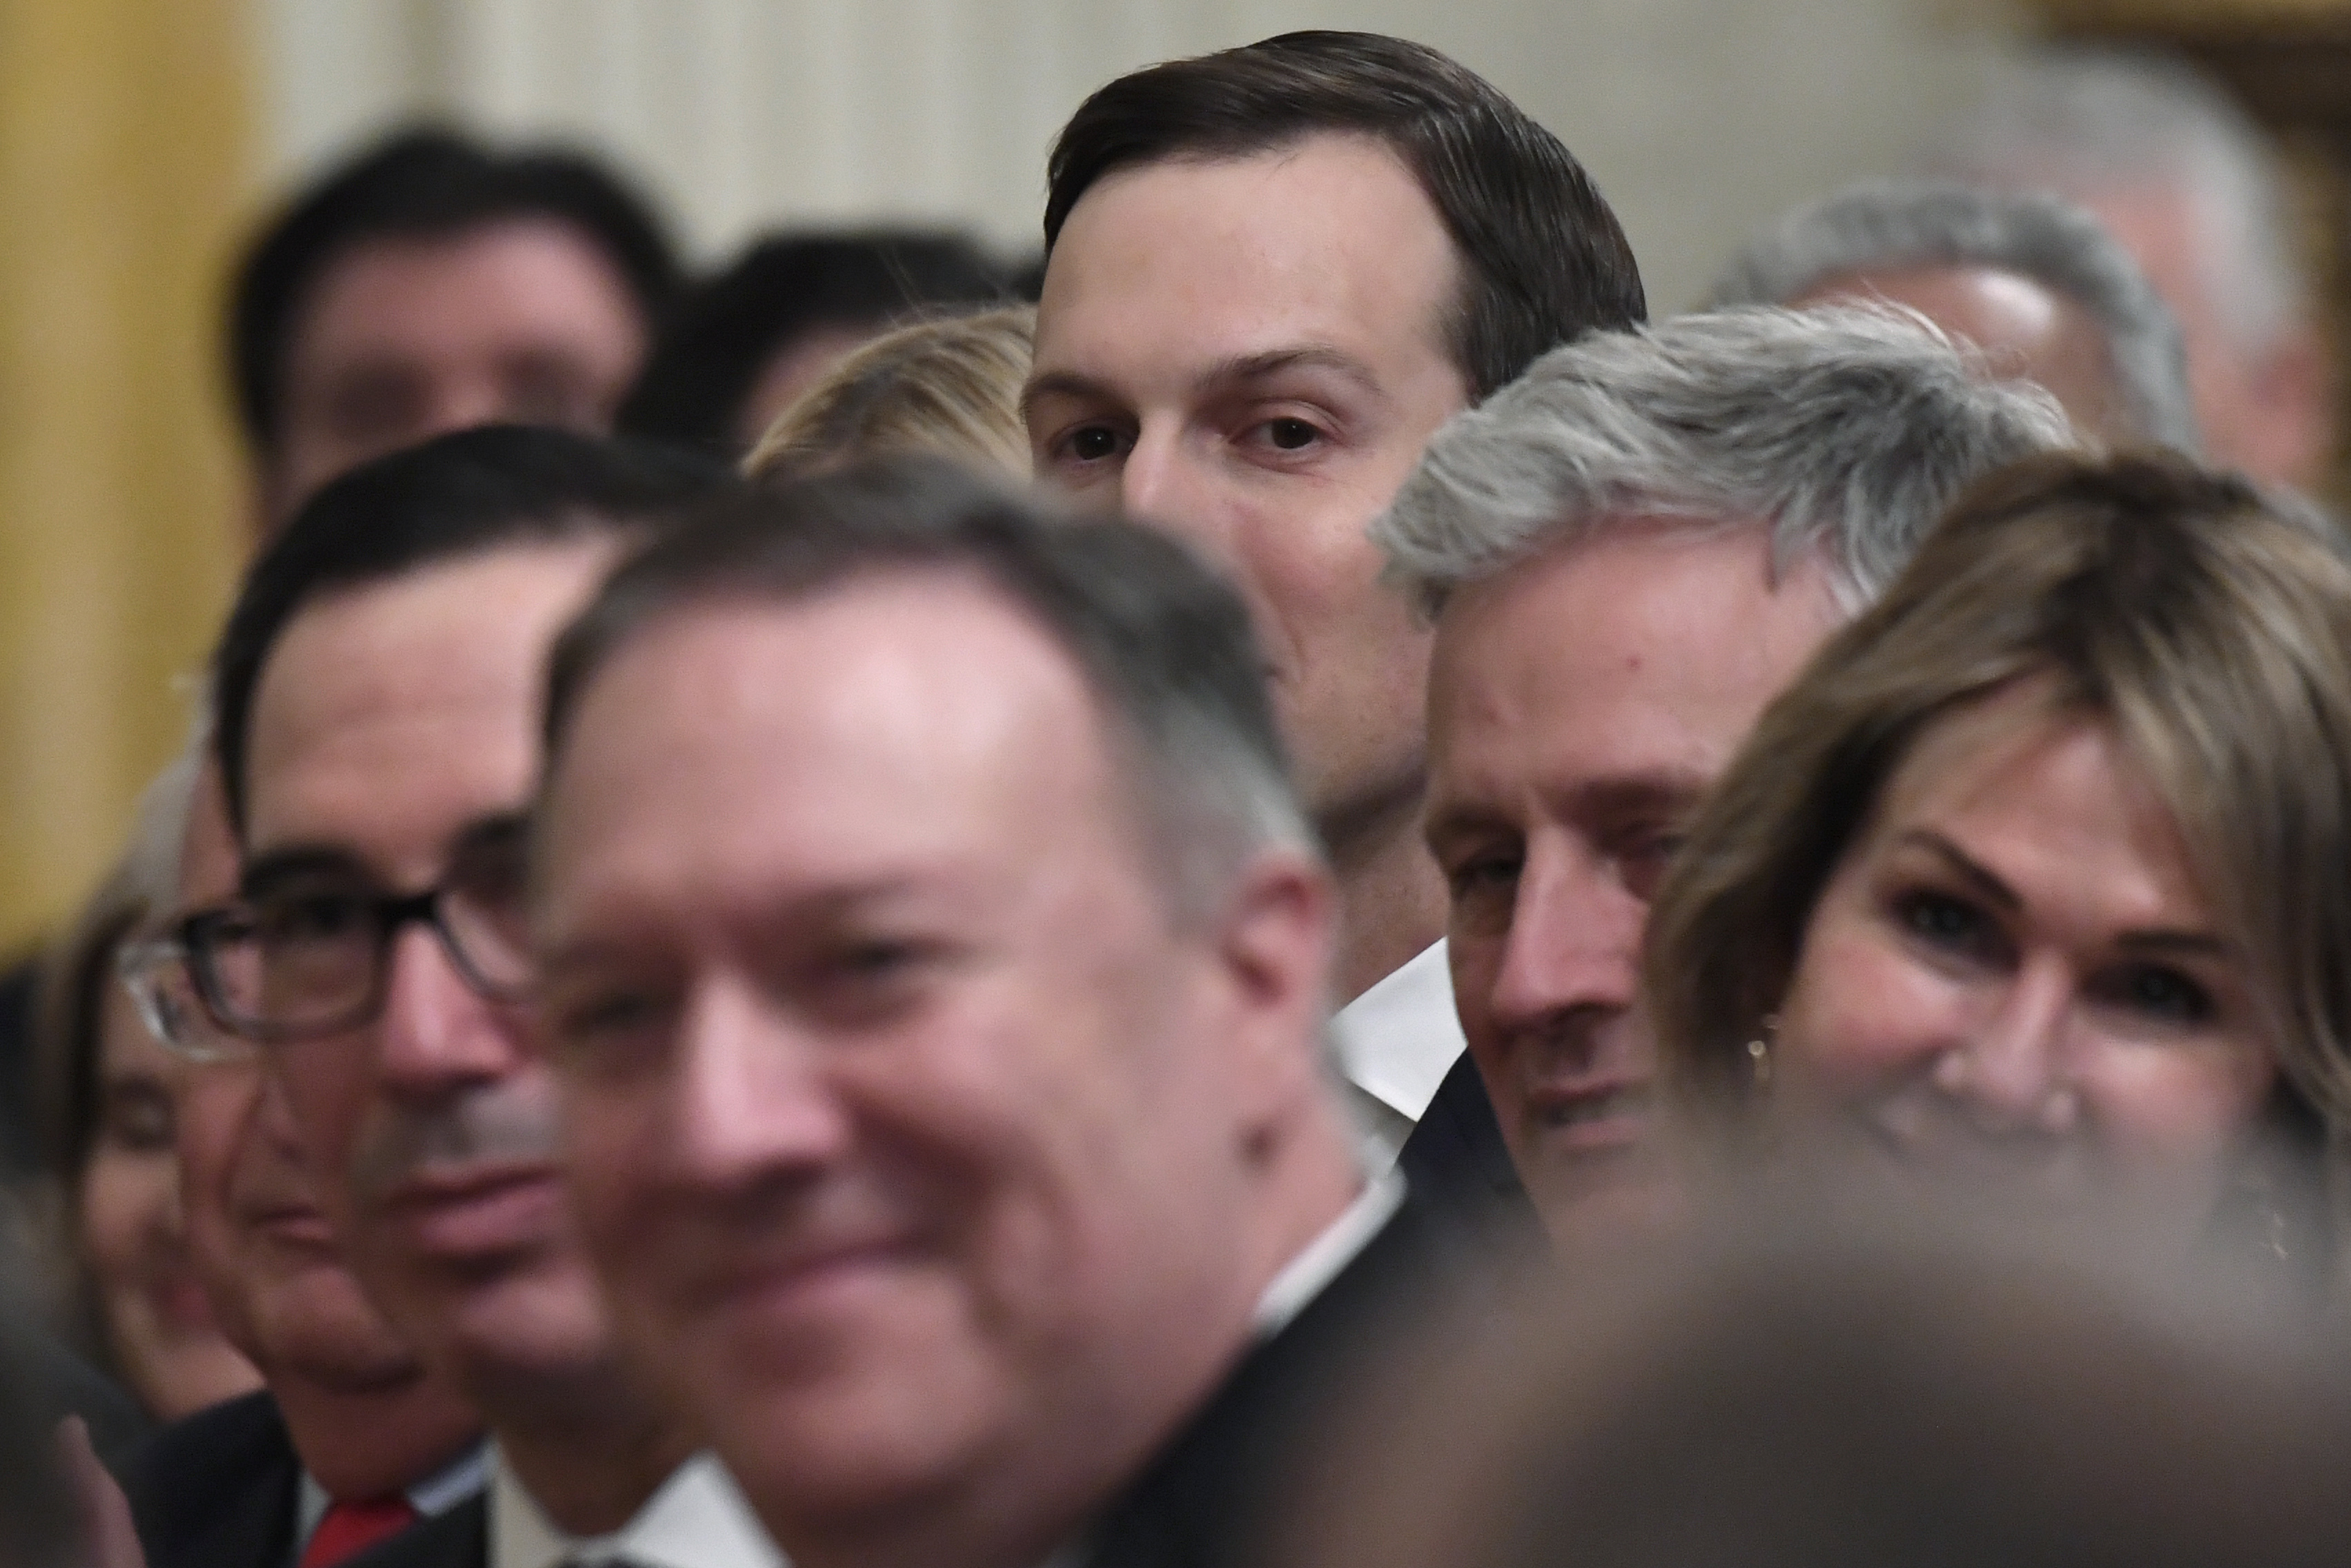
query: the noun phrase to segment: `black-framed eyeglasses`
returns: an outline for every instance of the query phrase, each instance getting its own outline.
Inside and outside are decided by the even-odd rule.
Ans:
[[[165,935],[179,943],[198,997],[207,1012],[231,1031],[258,1043],[281,1044],[364,1027],[382,1009],[395,939],[411,924],[429,926],[466,986],[494,1002],[520,1002],[528,993],[532,976],[520,921],[519,852],[461,863],[439,884],[415,893],[387,894],[335,879],[298,876],[237,903],[190,915]]]

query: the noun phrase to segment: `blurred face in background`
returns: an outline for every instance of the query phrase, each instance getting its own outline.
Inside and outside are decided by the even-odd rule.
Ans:
[[[104,996],[99,1019],[97,1123],[78,1192],[77,1243],[89,1276],[104,1333],[119,1371],[158,1419],[171,1420],[252,1388],[258,1379],[253,1367],[224,1336],[190,1253],[175,1145],[175,1101],[185,1092],[192,1069],[152,1039],[110,963],[101,970]]]
[[[371,1295],[429,1362],[477,1389],[482,1376],[570,1377],[602,1362],[608,1343],[603,1309],[580,1252],[558,1165],[555,1090],[517,1008],[491,1003],[466,983],[439,933],[421,922],[401,927],[387,942],[379,1007],[352,1025],[270,1049],[266,1059],[287,1100],[337,1236]],[[611,560],[608,539],[496,549],[324,596],[298,612],[270,652],[255,692],[248,766],[249,807],[241,890],[247,904],[293,912],[434,887],[464,863],[481,835],[516,820],[536,777],[538,679],[551,641]]]
[[[265,507],[273,520],[286,517],[319,486],[354,465],[448,431],[490,423],[517,422],[593,431],[605,430],[647,347],[647,328],[622,277],[585,238],[560,222],[521,217],[441,235],[371,237],[331,261],[295,319],[285,367],[279,440],[266,476]]]
[[[1039,479],[1176,533],[1229,568],[1248,595],[1275,698],[1308,803],[1342,859],[1358,824],[1418,800],[1429,636],[1379,580],[1382,561],[1364,531],[1409,474],[1430,434],[1467,401],[1467,384],[1445,340],[1459,269],[1449,235],[1418,182],[1396,157],[1371,139],[1320,134],[1271,152],[1228,160],[1175,160],[1108,173],[1075,204],[1049,259],[1038,319],[1035,368],[1024,406]]]
[[[1773,1099],[1788,1113],[1822,1122],[1900,1168],[1931,1176],[2021,1177],[2062,1204],[2110,1189],[2147,1197],[2193,1228],[2209,1218],[2276,1081],[2275,1052],[2244,967],[2197,885],[2175,821],[2104,723],[2052,712],[2034,689],[2019,686],[1929,730],[1895,774],[1813,908],[1782,1009],[1773,1067]]]
[[[1431,777],[1426,833],[1449,891],[1448,946],[1457,1009],[1514,1160],[1554,1237],[1611,1229],[1649,1213],[1652,1045],[1634,1007],[1648,904],[1692,814],[1772,696],[1790,683],[1837,620],[1823,573],[1803,566],[1772,582],[1762,527],[1705,532],[1634,522],[1556,548],[1455,593],[1440,614],[1430,695]]]
[[[368,1301],[346,1265],[304,1162],[302,1146],[282,1093],[265,1077],[258,1059],[248,1055],[188,1066],[181,1091],[178,1144],[184,1176],[188,1230],[194,1257],[227,1332],[273,1377],[296,1375],[347,1392],[402,1385],[423,1375],[413,1354]],[[215,906],[235,895],[237,862],[214,768],[205,768],[192,810],[181,872],[182,912]]]

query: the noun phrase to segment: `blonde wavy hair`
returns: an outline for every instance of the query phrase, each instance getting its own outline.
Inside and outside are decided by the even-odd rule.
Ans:
[[[2351,569],[2314,523],[2270,506],[2244,483],[2160,458],[2043,457],[1991,476],[1959,500],[1883,600],[1833,639],[1764,716],[1706,805],[1650,913],[1643,985],[1667,1082],[1685,1108],[1735,1115],[1753,1094],[1748,1051],[1786,993],[1815,903],[1895,772],[1927,732],[1988,697],[2028,681],[2046,693],[2056,715],[2106,724],[2174,818],[2200,890],[2242,959],[2275,1046],[2283,1086],[2277,1113],[2340,1150],[2351,1127]]]
[[[745,461],[742,471],[754,481],[809,476],[876,456],[922,454],[944,457],[1025,483],[1031,477],[1031,461],[1020,409],[1020,395],[1033,360],[1035,310],[1025,306],[926,319],[893,330],[852,352],[777,418]]]

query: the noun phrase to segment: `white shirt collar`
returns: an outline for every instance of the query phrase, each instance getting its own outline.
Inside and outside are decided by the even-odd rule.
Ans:
[[[1260,1294],[1252,1322],[1259,1338],[1270,1338],[1283,1329],[1354,1260],[1399,1208],[1406,1186],[1401,1175],[1390,1170],[1368,1181],[1355,1200],[1284,1267]]]
[[[569,1537],[553,1523],[500,1459],[494,1461],[490,1490],[490,1568],[554,1568],[570,1562],[592,1564],[617,1558],[641,1568],[783,1568],[784,1559],[756,1520],[731,1478],[715,1457],[705,1452],[683,1464],[620,1531],[590,1540]]]
[[[1466,1046],[1454,1005],[1446,943],[1441,939],[1373,986],[1339,1011],[1333,1021],[1342,1069],[1351,1082],[1405,1119],[1417,1123]]]

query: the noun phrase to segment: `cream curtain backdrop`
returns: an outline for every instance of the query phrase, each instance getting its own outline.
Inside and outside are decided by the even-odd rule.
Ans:
[[[697,247],[712,252],[769,223],[897,216],[957,219],[1007,246],[1034,246],[1049,138],[1088,90],[1136,64],[1238,43],[1296,26],[1351,26],[1399,33],[1444,47],[1496,81],[1578,151],[1625,218],[1659,308],[1686,306],[1745,229],[1784,204],[1846,177],[1897,164],[1938,109],[1965,89],[1983,63],[1994,19],[1977,0],[266,0],[271,127],[282,172],[299,171],[405,110],[434,110],[498,130],[571,132],[611,152],[656,187]]]
[[[173,679],[201,660],[222,610],[242,540],[237,482],[215,367],[215,289],[247,193],[250,45],[241,0],[8,0],[0,6],[0,950],[12,950],[62,917],[92,885],[120,847],[137,790],[182,740],[186,708]]]

